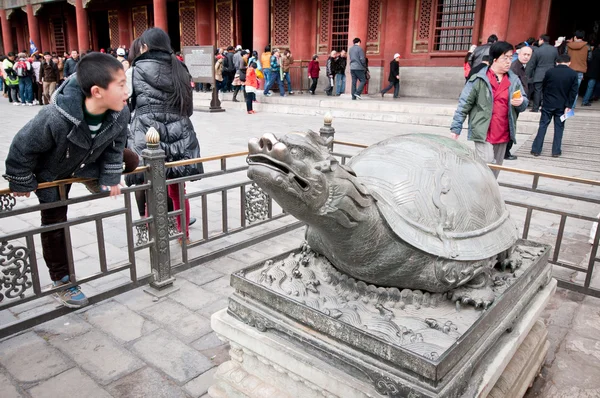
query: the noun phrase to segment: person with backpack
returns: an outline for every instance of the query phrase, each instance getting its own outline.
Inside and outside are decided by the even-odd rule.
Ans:
[[[2,72],[5,83],[8,88],[8,94],[9,102],[16,106],[20,105],[20,101],[18,97],[19,82],[19,78],[13,68],[15,63],[15,56],[14,52],[9,52],[6,59],[2,62]]]
[[[13,67],[19,79],[19,91],[21,98],[21,106],[33,106],[33,71],[32,66],[28,59],[26,53],[18,53],[18,60]]]

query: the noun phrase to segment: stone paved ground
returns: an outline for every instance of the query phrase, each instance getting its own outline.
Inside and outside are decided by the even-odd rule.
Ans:
[[[0,383],[3,397],[55,397],[75,390],[80,395],[94,397],[155,397],[204,396],[216,365],[227,359],[227,348],[217,341],[209,326],[209,315],[226,306],[226,297],[231,291],[228,282],[230,273],[274,254],[297,246],[302,238],[302,230],[296,230],[269,242],[265,242],[177,274],[178,292],[156,302],[140,288],[33,328],[0,341]],[[549,328],[552,347],[541,375],[527,395],[539,397],[600,397],[600,300],[559,289],[544,315]],[[194,113],[193,119],[204,156],[243,150],[249,137],[269,132],[282,133],[295,130],[318,129],[322,123],[322,117],[259,113],[253,116],[231,109],[221,114]],[[336,139],[369,144],[394,135],[412,132],[447,134],[446,128],[368,121],[335,119]],[[98,258],[94,224],[84,224],[74,228],[74,253],[78,274],[97,271]],[[585,263],[589,246],[586,242],[591,222],[569,221],[560,257],[578,264]],[[4,128],[0,132],[0,159],[4,159],[12,136],[39,108],[9,107],[5,101],[0,101],[0,117]],[[541,207],[557,208],[595,216],[600,210],[594,205],[503,189],[504,198],[535,203]],[[547,160],[521,158],[506,165],[522,168],[600,180],[600,167],[594,171],[567,168],[563,163],[555,164]],[[105,220],[106,253],[110,264],[126,259],[123,219]],[[47,311],[57,307],[51,299],[43,299],[0,312],[0,325]],[[559,218],[543,213],[534,213],[530,237],[551,244],[556,235]],[[10,223],[0,221],[0,235],[40,225],[37,214],[13,217]],[[107,199],[70,207],[70,217],[121,206],[122,202]],[[106,289],[128,280],[124,272],[91,282],[85,288],[89,294]],[[573,184],[545,182],[547,188],[598,197],[598,189]],[[189,191],[243,179],[242,174],[189,184]],[[220,198],[209,200],[210,231],[215,233],[219,226]],[[241,238],[229,237],[201,247],[199,254],[218,249]],[[522,184],[528,177],[502,172],[499,181]],[[137,257],[140,274],[149,271],[146,254],[142,252]],[[236,199],[230,200],[232,223],[239,220]],[[582,275],[558,269],[562,277],[580,281]],[[192,200],[192,214],[200,214],[200,200]],[[524,212],[513,207],[513,217],[522,223]],[[192,239],[201,238],[200,226],[193,226]],[[73,195],[85,195],[85,188],[75,185]],[[596,272],[592,284],[600,288],[600,273]],[[274,223],[284,225],[290,221],[284,219]],[[236,159],[231,164],[242,164],[244,159]],[[4,164],[0,161],[0,173],[4,172]],[[18,206],[25,206],[35,202],[31,200]],[[173,252],[175,262],[181,256]]]

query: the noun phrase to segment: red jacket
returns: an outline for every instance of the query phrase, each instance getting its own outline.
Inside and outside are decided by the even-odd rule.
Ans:
[[[311,60],[311,61],[308,66],[308,73],[310,78],[319,78],[320,68],[318,60]]]
[[[246,87],[251,86],[257,88],[259,87],[255,69],[251,67],[247,69],[246,77],[246,81],[245,83]]]

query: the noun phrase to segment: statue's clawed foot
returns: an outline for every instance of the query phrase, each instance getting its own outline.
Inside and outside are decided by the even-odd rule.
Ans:
[[[522,258],[520,255],[520,251],[518,246],[516,249],[512,248],[505,252],[500,255],[498,263],[502,272],[506,272],[509,268],[511,273],[514,273],[517,269],[521,267],[522,263]]]
[[[471,305],[477,308],[486,309],[495,301],[495,295],[491,285],[489,282],[489,275],[482,273],[467,284],[456,288],[448,292],[447,293],[447,298],[455,302],[457,310],[460,310],[461,305]]]

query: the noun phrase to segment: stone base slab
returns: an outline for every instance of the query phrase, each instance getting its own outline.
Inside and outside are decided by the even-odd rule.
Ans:
[[[212,316],[212,327],[219,336],[231,344],[231,360],[221,365],[215,375],[215,383],[209,390],[209,395],[214,398],[289,398],[337,397],[350,398],[379,397],[383,396],[378,389],[386,391],[388,397],[402,397],[401,392],[394,393],[394,386],[387,383],[388,379],[384,376],[376,384],[368,384],[342,371],[332,363],[326,362],[309,352],[300,344],[283,338],[274,333],[264,333],[233,318],[225,309]],[[491,349],[487,357],[475,370],[462,397],[517,397],[522,396],[537,374],[547,351],[547,333],[542,322],[538,322],[539,317],[556,288],[557,281],[553,280],[533,298],[530,304],[513,326],[512,332],[504,334]],[[415,397],[425,396],[414,390]]]

